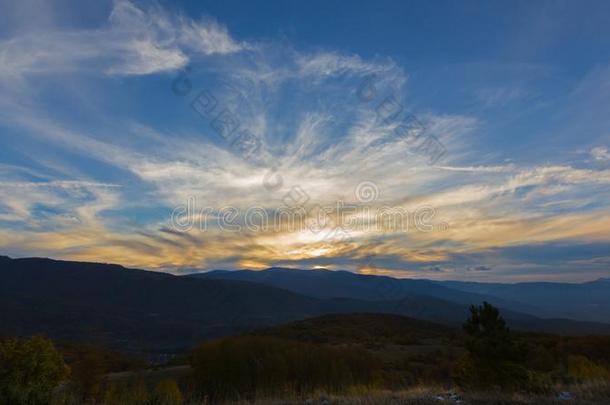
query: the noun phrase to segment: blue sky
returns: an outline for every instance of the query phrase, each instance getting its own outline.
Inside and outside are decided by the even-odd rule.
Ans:
[[[320,267],[403,277],[512,281],[527,280],[580,281],[610,276],[610,6],[607,2],[410,2],[388,1],[365,2],[111,1],[0,1],[0,252],[13,256],[37,256],[110,262],[162,271],[186,272],[217,268]],[[401,228],[388,226],[386,213],[400,214]],[[306,226],[293,226],[295,218],[277,214],[289,208]],[[264,219],[279,222],[275,228],[263,226]]]

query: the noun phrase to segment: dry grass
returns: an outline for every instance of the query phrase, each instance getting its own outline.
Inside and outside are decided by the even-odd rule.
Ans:
[[[366,388],[356,388],[346,395],[338,396],[321,393],[305,398],[263,399],[253,402],[243,401],[238,404],[269,405],[342,405],[350,404],[359,405],[425,405],[452,404],[456,403],[478,405],[581,405],[610,405],[610,382],[594,383],[568,387],[557,387],[555,392],[544,396],[524,394],[514,394],[498,392],[482,393],[466,393],[456,392],[462,402],[449,398],[448,391],[440,387],[420,387],[402,391],[388,391],[370,390]],[[569,392],[575,397],[571,400],[559,400],[559,393],[563,391]]]

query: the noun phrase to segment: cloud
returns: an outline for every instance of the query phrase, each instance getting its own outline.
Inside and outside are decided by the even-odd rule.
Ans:
[[[478,90],[476,94],[478,99],[481,101],[484,107],[503,107],[510,103],[528,96],[527,92],[523,89],[518,87],[497,87],[495,88],[485,88]]]
[[[482,265],[479,265],[475,266],[470,266],[466,268],[466,271],[482,272],[491,271],[492,269],[493,268],[486,266]]]
[[[81,181],[46,181],[44,182],[0,182],[0,190],[3,196],[0,204],[4,209],[0,217],[0,221],[25,225],[30,228],[49,229],[59,230],[77,224],[81,226],[100,227],[98,215],[105,210],[114,208],[119,204],[118,185]]]
[[[317,160],[314,152],[330,141],[325,134],[332,122],[326,115],[311,114],[298,121],[292,146],[275,157],[284,183],[280,190],[271,192],[263,187],[262,180],[269,168],[259,167],[201,139],[175,143],[165,134],[137,126],[132,128],[129,137],[145,137],[149,149],[163,152],[154,156],[146,151],[97,140],[95,134],[66,130],[48,121],[27,119],[22,124],[29,125],[37,136],[65,145],[82,154],[90,155],[130,172],[146,184],[155,186],[152,197],[167,205],[168,213],[172,206],[185,203],[190,196],[196,196],[201,204],[217,207],[232,206],[244,209],[254,206],[277,208],[291,187],[298,186],[305,190],[314,203],[335,203],[338,198],[354,204],[353,190],[364,175],[378,182],[383,200],[373,202],[373,208],[384,206],[401,206],[411,209],[430,205],[451,224],[448,230],[426,234],[412,232],[395,234],[381,233],[387,238],[378,247],[377,255],[395,255],[394,259],[382,262],[386,271],[416,270],[440,261],[445,272],[452,271],[446,264],[452,253],[466,248],[472,252],[529,241],[534,243],[572,238],[603,238],[607,223],[603,210],[600,214],[557,215],[552,211],[540,213],[537,196],[533,206],[524,205],[520,189],[528,189],[527,196],[562,185],[555,193],[569,193],[576,188],[608,184],[610,177],[606,171],[573,168],[569,166],[544,166],[527,168],[515,166],[439,166],[413,165],[411,161],[392,158],[402,153],[400,147],[361,149],[361,143],[333,142],[336,158]],[[290,256],[294,264],[329,263],[350,267],[352,257],[370,243],[370,238],[380,234],[352,232],[350,240],[330,245],[319,238],[308,238],[306,232],[223,233],[213,229],[204,232],[195,230],[182,236],[163,230],[162,218],[157,218],[148,230],[134,232],[126,228],[118,234],[107,227],[115,228],[112,218],[103,220],[104,227],[84,241],[79,225],[60,233],[64,251],[70,252],[68,257],[95,258],[96,253],[129,264],[163,269],[212,265],[216,263],[239,265],[253,260],[262,265],[284,263]],[[84,204],[91,210],[89,214],[73,210],[72,217],[92,218],[112,206],[102,200],[95,204]],[[32,248],[48,243],[48,237],[30,235],[28,246]],[[226,256],[234,245],[243,250],[230,261]],[[433,248],[440,238],[453,243],[453,247]],[[458,174],[461,187],[449,186]],[[120,252],[112,257],[112,244],[120,246]],[[408,190],[404,189],[405,173],[410,173]],[[202,247],[204,239],[207,248],[195,254],[190,250]],[[409,247],[403,246],[407,235]],[[145,251],[149,258],[139,258]],[[182,255],[186,248],[191,254]],[[509,207],[516,211],[507,214]],[[243,244],[252,239],[254,244]]]
[[[491,173],[498,173],[505,172],[514,171],[514,166],[467,166],[463,167],[447,166],[435,166],[439,169],[450,171],[463,172]]]
[[[483,151],[481,131],[489,128],[483,115],[452,114],[417,105],[407,90],[409,76],[395,60],[363,57],[334,50],[313,52],[276,42],[241,42],[233,38],[225,27],[211,19],[196,20],[155,7],[143,8],[119,0],[101,26],[71,31],[47,29],[0,41],[0,87],[14,80],[36,85],[14,97],[0,97],[0,120],[7,138],[22,140],[16,158],[34,160],[33,165],[0,164],[0,172],[6,181],[0,184],[0,246],[6,251],[42,254],[73,259],[114,261],[133,266],[175,271],[200,268],[287,265],[296,267],[320,265],[394,275],[447,277],[468,273],[468,277],[491,277],[516,265],[543,265],[509,248],[526,244],[547,244],[578,240],[589,243],[607,241],[610,222],[610,172],[581,162],[557,163],[553,160],[509,163]],[[223,232],[218,226],[181,232],[169,226],[171,210],[195,197],[199,208],[212,207],[211,223],[223,206],[244,210],[256,206],[274,212],[285,206],[286,195],[298,187],[312,204],[338,206],[332,217],[377,223],[373,211],[396,207],[411,213],[422,207],[434,208],[433,232],[355,229],[346,240],[325,240],[323,235],[300,229],[253,232]],[[410,113],[448,150],[443,160],[431,166],[397,130]],[[260,155],[246,160],[214,124],[222,112],[239,122],[239,130],[249,130],[260,142]],[[187,67],[191,89],[181,96],[171,93],[172,78],[144,77]],[[374,183],[378,197],[365,206],[373,212],[353,214],[352,207],[364,208],[355,191],[362,182]],[[207,117],[192,110],[192,100],[203,91],[210,93],[217,106]],[[494,106],[523,96],[505,87],[482,94]],[[397,119],[380,119],[381,105],[390,98],[401,104]],[[281,182],[272,191],[262,183],[273,167]],[[592,149],[592,157],[608,158],[605,146]],[[70,102],[70,111],[62,111],[49,99]],[[372,265],[362,267],[369,256],[375,256]],[[73,75],[70,82],[60,81],[67,72]],[[68,91],[70,83],[77,83],[75,92]]]
[[[602,146],[598,146],[591,149],[590,154],[595,160],[606,161],[610,160],[610,153],[607,148]]]
[[[34,32],[7,39],[0,42],[0,79],[12,80],[34,75],[65,73],[80,71],[99,74],[124,75],[145,75],[176,70],[186,65],[191,57],[215,55],[223,55],[239,52],[249,48],[247,44],[235,41],[228,33],[226,28],[211,19],[204,19],[197,21],[181,16],[173,16],[158,8],[141,9],[128,1],[120,0],[115,2],[107,22],[103,27],[86,29],[78,31],[55,30],[48,32]]]
[[[383,63],[368,62],[363,60],[357,55],[346,55],[335,52],[320,52],[312,54],[298,54],[295,60],[300,74],[304,76],[325,77],[334,76],[344,74],[355,74],[360,76],[375,75],[382,75],[386,73],[390,73],[393,69],[397,69],[396,65],[390,61]]]

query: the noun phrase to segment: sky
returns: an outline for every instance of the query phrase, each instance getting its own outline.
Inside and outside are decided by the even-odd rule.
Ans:
[[[610,276],[610,3],[603,1],[242,1],[152,1],[0,0],[0,254],[16,257],[42,256],[60,259],[119,263],[127,266],[181,274],[212,269],[321,268],[400,277],[512,282],[537,280],[579,282]]]

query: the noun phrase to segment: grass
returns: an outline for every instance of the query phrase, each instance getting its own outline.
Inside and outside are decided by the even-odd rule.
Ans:
[[[398,391],[372,390],[363,387],[355,388],[345,395],[330,395],[323,393],[318,393],[305,398],[288,398],[262,399],[252,402],[229,402],[233,404],[270,405],[371,405],[431,405],[459,403],[477,405],[556,405],[562,404],[581,405],[606,405],[610,403],[610,382],[577,385],[566,387],[556,387],[555,393],[544,396],[523,394],[513,394],[502,392],[474,393],[456,393],[462,402],[457,402],[449,398],[450,391],[441,387],[415,387],[411,389]],[[559,400],[559,393],[563,391],[567,391],[574,395],[574,400]]]

